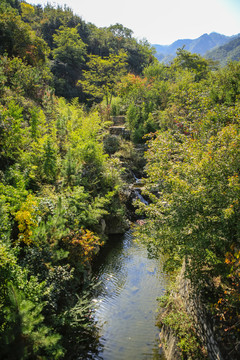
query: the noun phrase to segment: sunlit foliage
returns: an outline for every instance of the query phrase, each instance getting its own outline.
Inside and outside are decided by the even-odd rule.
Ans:
[[[23,359],[70,359],[88,352],[82,345],[83,337],[89,336],[97,347],[97,335],[92,321],[87,315],[89,310],[88,297],[81,292],[84,284],[91,271],[91,262],[106,238],[103,225],[114,219],[125,220],[126,189],[122,176],[128,177],[136,163],[146,162],[145,170],[146,178],[143,188],[149,199],[149,205],[139,204],[139,208],[146,216],[145,226],[140,229],[152,256],[162,251],[167,255],[167,268],[174,269],[186,259],[187,275],[196,286],[207,289],[213,296],[209,306],[229,344],[236,344],[239,325],[239,163],[240,154],[239,119],[240,112],[239,62],[231,63],[219,70],[212,62],[179,48],[176,59],[168,66],[158,64],[148,42],[134,39],[131,31],[120,24],[100,29],[92,24],[88,24],[66,7],[34,6],[15,0],[3,0],[0,5],[0,266],[0,357],[11,358],[13,349],[18,349],[17,357]],[[113,120],[110,115],[123,117],[129,138],[124,140],[108,132]],[[146,149],[146,159],[141,159],[132,142]]]

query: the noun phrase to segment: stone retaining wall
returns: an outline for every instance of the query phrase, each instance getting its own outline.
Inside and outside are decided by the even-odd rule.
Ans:
[[[184,277],[185,267],[184,263],[180,275],[177,280],[178,296],[179,294],[184,306],[186,311],[191,317],[193,319],[196,331],[204,346],[208,353],[208,358],[211,360],[230,360],[225,358],[224,358],[220,351],[216,338],[211,320],[207,315],[206,311],[200,300],[200,297],[196,295],[193,295],[193,292],[190,281]],[[174,336],[173,332],[165,326],[162,327],[160,335],[160,339],[163,344],[164,352],[167,360],[176,360],[180,358],[179,352],[177,350],[177,340]]]
[[[184,277],[185,265],[183,264],[182,270],[179,279],[179,293],[183,301],[186,310],[189,315],[193,318],[197,332],[197,334],[201,340],[204,346],[208,352],[208,356],[210,360],[225,360],[222,355],[218,346],[213,329],[212,323],[208,317],[203,305],[202,304],[199,296],[193,294],[190,281]]]
[[[164,325],[163,325],[161,329],[161,331],[159,335],[162,348],[163,348],[164,354],[166,358],[166,360],[181,360],[180,353],[177,346],[178,340],[174,335],[170,328]]]

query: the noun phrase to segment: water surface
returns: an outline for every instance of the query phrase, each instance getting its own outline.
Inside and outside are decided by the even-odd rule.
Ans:
[[[131,231],[129,231],[122,237],[116,236],[111,239],[101,253],[98,259],[97,265],[94,270],[95,274],[101,282],[96,294],[94,294],[93,303],[95,303],[95,310],[94,315],[100,335],[100,342],[102,347],[102,351],[96,359],[111,360],[130,360],[134,359],[143,360],[164,359],[159,348],[159,330],[156,326],[157,297],[163,295],[167,281],[167,277],[162,270],[161,259],[150,259],[144,246],[136,243],[133,239]]]

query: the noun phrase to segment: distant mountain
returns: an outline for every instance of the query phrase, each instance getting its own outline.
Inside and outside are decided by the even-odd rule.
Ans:
[[[240,34],[238,37],[230,41],[224,45],[216,48],[207,52],[205,55],[206,58],[212,59],[219,62],[222,66],[226,65],[229,60],[235,61],[239,61],[240,59]]]
[[[227,36],[214,32],[208,34],[206,33],[195,39],[180,39],[174,42],[170,45],[163,45],[153,44],[156,50],[156,56],[159,61],[166,63],[170,61],[175,57],[177,49],[185,46],[185,49],[193,53],[199,54],[203,56],[206,52],[211,50],[216,47],[223,45],[230,41],[234,39],[239,35]]]

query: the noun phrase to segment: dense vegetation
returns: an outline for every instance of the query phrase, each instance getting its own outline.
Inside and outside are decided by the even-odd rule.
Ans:
[[[86,287],[90,276],[92,259],[105,239],[103,223],[124,218],[125,209],[121,199],[123,184],[119,159],[111,159],[108,154],[111,148],[104,146],[110,124],[107,106],[89,109],[89,105],[101,102],[104,96],[110,104],[120,73],[130,71],[140,75],[143,68],[152,61],[152,51],[147,43],[138,43],[131,35],[131,31],[118,24],[109,28],[99,29],[93,25],[85,23],[69,9],[55,8],[48,5],[44,9],[39,6],[34,7],[24,2],[7,0],[0,3],[0,93],[0,241],[0,359],[43,359],[74,358],[82,356],[98,342],[90,315]]]
[[[168,255],[167,269],[176,269],[186,258],[187,274],[194,283],[210,293],[211,300],[207,302],[231,352],[239,343],[239,190],[239,160],[240,144],[239,129],[240,63],[234,62],[219,70],[214,63],[180,48],[171,65],[166,66],[157,62],[148,43],[138,41],[132,37],[132,31],[118,24],[103,29],[85,22],[68,8],[32,6],[17,0],[3,0],[0,5],[0,253],[0,359],[76,359],[97,347],[97,334],[89,310],[87,285],[91,274],[91,264],[99,248],[106,239],[103,223],[125,218],[124,191],[126,174],[122,164],[129,165],[134,153],[132,143],[146,146],[145,191],[150,200],[149,205],[139,204],[139,211],[143,211],[147,217],[146,224],[139,229],[152,255],[161,251]],[[131,141],[116,138],[108,133],[112,115],[125,115]]]

